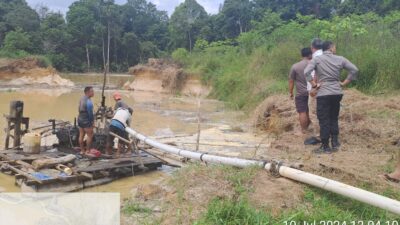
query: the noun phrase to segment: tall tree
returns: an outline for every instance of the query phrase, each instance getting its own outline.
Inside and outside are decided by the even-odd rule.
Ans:
[[[128,0],[124,6],[123,4],[123,9],[122,21],[125,32],[132,32],[138,37],[140,41],[150,41],[156,44],[159,49],[164,50],[168,43],[168,14],[164,11],[159,11],[153,3],[149,3],[144,0]]]
[[[225,0],[221,11],[219,20],[223,20],[219,23],[222,23],[222,30],[226,36],[226,38],[232,38],[236,37],[240,34],[249,30],[250,28],[250,22],[253,16],[252,5],[249,0]]]
[[[58,13],[48,12],[43,14],[40,31],[41,33],[41,39],[43,43],[43,47],[44,53],[48,55],[54,67],[59,70],[66,69],[67,65],[66,54],[69,49],[69,43],[72,38],[67,31],[67,25],[62,14]]]
[[[97,6],[96,0],[81,0],[73,3],[70,7],[66,17],[68,25],[68,30],[70,34],[74,37],[74,42],[77,47],[83,47],[85,50],[85,54],[87,65],[87,71],[90,71],[90,49],[89,49],[92,39],[93,41],[92,34],[94,33],[94,29],[96,21],[96,17],[95,12],[91,9]]]
[[[198,4],[195,0],[186,0],[179,5],[171,16],[170,23],[170,32],[172,43],[175,48],[184,47],[191,51],[194,45],[196,39],[199,35],[201,29],[206,22],[208,17],[207,13],[202,6]]]

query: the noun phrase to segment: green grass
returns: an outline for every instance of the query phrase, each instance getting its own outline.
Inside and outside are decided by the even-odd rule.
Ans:
[[[272,221],[272,217],[268,214],[264,212],[257,210],[249,205],[247,201],[242,200],[238,202],[230,200],[224,199],[215,199],[210,202],[206,214],[198,221],[193,224],[204,225],[208,224],[213,225],[229,225],[262,224],[269,224],[270,221]]]
[[[373,118],[380,119],[388,119],[392,118],[396,119],[400,119],[400,112],[394,110],[384,109],[375,109],[377,110],[373,110],[367,111],[367,115]]]
[[[246,224],[250,225],[269,224],[285,224],[285,222],[295,221],[302,224],[322,221],[340,221],[341,223],[355,221],[374,221],[383,223],[387,221],[400,221],[400,216],[396,216],[383,210],[343,197],[333,193],[328,192],[315,188],[305,187],[304,201],[296,209],[274,216],[266,210],[254,208],[249,202],[244,199],[235,200],[231,199],[225,199],[215,198],[209,204],[207,210],[199,220],[194,224],[213,224],[217,225],[234,224]],[[400,197],[400,192],[392,189],[382,193],[390,197]]]
[[[253,167],[249,167],[242,169],[234,168],[230,166],[223,166],[220,168],[224,171],[225,177],[232,185],[236,194],[239,198],[247,194],[252,191],[252,189],[250,185],[249,185],[252,179],[253,180],[256,174],[256,172],[260,170],[260,168],[255,166]]]
[[[141,213],[148,214],[148,215],[152,213],[152,209],[146,207],[142,207],[139,203],[134,202],[130,200],[126,201],[123,208],[122,207],[122,212],[126,215],[131,215],[135,213]]]
[[[344,222],[357,221],[380,221],[382,222],[392,220],[399,220],[400,217],[389,213],[385,211],[369,205],[329,192],[320,189],[307,187],[305,190],[304,205],[292,212],[281,216],[280,221],[289,220],[287,219],[298,221],[320,221],[335,220]],[[399,197],[399,192],[392,191],[389,195],[389,197]]]
[[[293,209],[283,210],[279,215],[272,214],[270,208],[281,206],[265,206],[265,208],[255,208],[248,200],[253,191],[251,183],[259,168],[253,168],[239,169],[226,166],[212,166],[209,173],[212,178],[214,176],[211,171],[219,170],[223,172],[223,177],[218,177],[227,180],[232,184],[235,194],[229,197],[216,197],[209,202],[206,210],[198,220],[194,224],[201,225],[225,225],[246,224],[250,225],[269,224],[285,224],[285,221],[296,221],[301,224],[305,221],[309,223],[323,221],[338,221],[342,222],[361,221],[380,221],[382,224],[387,221],[399,221],[400,217],[378,208],[317,188],[305,186],[303,200]],[[379,194],[395,199],[400,199],[400,191],[393,188],[389,188]],[[370,191],[374,191],[372,184],[364,183],[358,186]],[[198,164],[192,168],[187,168],[195,172],[198,168]],[[186,204],[183,200],[182,204]]]

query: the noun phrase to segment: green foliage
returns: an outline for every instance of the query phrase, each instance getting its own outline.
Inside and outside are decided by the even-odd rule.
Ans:
[[[277,28],[284,24],[284,21],[280,18],[280,14],[278,13],[273,12],[269,10],[267,11],[265,11],[261,20],[259,21],[253,21],[253,25],[256,32],[263,36],[268,35]]]
[[[49,58],[49,57],[41,55],[32,55],[28,57],[33,58],[35,58],[38,62],[38,66],[42,68],[44,68],[52,66],[52,62]]]
[[[0,58],[23,58],[29,56],[30,54],[25,51],[21,50],[14,50],[10,51],[3,48],[4,49],[0,49]]]
[[[135,213],[142,213],[149,214],[153,211],[149,208],[140,206],[141,205],[132,201],[126,201],[123,208],[122,207],[122,212],[126,215],[131,215]]]
[[[206,214],[198,221],[194,224],[203,225],[240,225],[244,224],[249,225],[255,225],[270,224],[271,216],[265,212],[259,211],[254,208],[250,206],[248,202],[243,200],[237,202],[232,200],[215,198],[215,199],[211,201],[208,207]]]
[[[246,184],[249,184],[254,178],[256,174],[256,172],[260,170],[260,168],[256,166],[252,167],[249,167],[242,169],[235,168],[228,166],[221,168],[226,171],[224,171],[226,175],[226,179],[231,182],[231,183],[234,188],[235,193],[236,191],[236,196],[245,197],[250,190],[249,186]]]
[[[209,45],[208,41],[200,38],[200,39],[197,40],[195,44],[194,49],[196,51],[200,51],[206,49]]]
[[[30,39],[29,35],[25,32],[21,31],[23,30],[19,28],[15,31],[8,32],[5,38],[4,43],[4,49],[7,51],[28,51],[30,47]]]
[[[340,5],[339,9],[339,13],[344,14],[362,14],[370,12],[374,12],[382,15],[395,10],[400,10],[400,2],[397,0],[365,0],[361,1],[357,0],[346,0]]]
[[[326,221],[335,218],[336,221],[345,221],[349,222],[354,221],[372,221],[381,222],[399,220],[399,217],[377,208],[360,202],[349,199],[333,193],[324,191],[316,188],[305,188],[305,205],[311,205],[311,208],[300,207],[292,212],[281,215],[280,221],[290,220],[297,221],[305,221],[309,222],[316,221]],[[387,191],[385,195],[392,197],[398,196],[399,192]]]
[[[40,22],[39,17],[35,11],[28,6],[25,0],[10,0],[6,1],[0,1],[0,47],[4,39],[7,32],[14,31],[17,29],[21,29],[23,31],[28,33],[37,31]]]
[[[296,18],[296,16],[299,12],[302,15],[312,15],[318,18],[330,18],[335,11],[340,7],[342,0],[330,0],[318,1],[302,0],[292,1],[270,0],[255,0],[255,7],[258,12],[266,10],[270,10],[281,14],[281,18],[285,20],[290,20]]]
[[[220,26],[225,38],[234,38],[241,34],[241,33],[246,32],[250,30],[250,22],[252,18],[252,6],[249,0],[225,0],[221,11],[219,14]]]
[[[189,55],[189,53],[186,49],[182,48],[179,48],[175,50],[172,54],[172,56],[173,60],[174,60],[179,63],[184,64],[185,64],[186,61]]]
[[[195,40],[199,37],[201,28],[205,25],[208,18],[207,14],[203,7],[194,0],[186,0],[179,5],[171,16],[169,27],[173,46],[177,48],[183,47],[188,49],[191,51],[195,43]]]
[[[136,34],[132,32],[128,32],[123,35],[122,42],[123,49],[122,50],[125,54],[126,58],[126,62],[129,64],[126,66],[130,66],[135,65],[140,62],[140,55],[136,53],[141,52],[141,45],[139,39],[136,35]]]
[[[28,6],[25,0],[0,1],[0,55],[4,57],[23,57],[29,55],[46,55],[58,70],[82,71],[89,70],[98,71],[103,69],[108,60],[110,64],[110,69],[116,71],[126,71],[128,67],[146,61],[150,57],[166,57],[176,49],[184,48],[193,53],[184,62],[190,70],[204,73],[203,81],[219,86],[214,95],[230,102],[234,106],[239,108],[255,103],[245,98],[259,99],[269,93],[281,90],[282,78],[286,76],[283,63],[293,63],[297,58],[297,49],[309,45],[310,40],[315,37],[332,40],[338,44],[339,53],[355,61],[361,70],[359,84],[360,88],[367,91],[378,89],[378,87],[395,88],[399,86],[396,63],[392,63],[398,56],[398,40],[400,40],[400,1],[393,0],[363,1],[317,0],[282,1],[274,0],[225,0],[217,14],[210,16],[196,0],[186,0],[178,6],[169,19],[166,12],[157,10],[156,5],[146,0],[128,0],[124,5],[118,5],[112,0],[78,0],[71,4],[66,16],[49,11],[47,7],[38,7],[36,12]],[[267,78],[279,85],[263,85],[258,79]],[[256,82],[258,87],[254,90],[252,82]],[[265,61],[254,57],[266,57]],[[269,53],[259,53],[261,49]],[[286,50],[273,50],[282,47]],[[227,68],[234,63],[233,69]],[[232,84],[232,88],[224,87]],[[262,63],[257,66],[254,62]],[[295,49],[290,50],[287,45]]]

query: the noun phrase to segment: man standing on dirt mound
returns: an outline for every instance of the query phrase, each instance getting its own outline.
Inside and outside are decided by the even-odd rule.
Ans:
[[[299,120],[300,124],[303,134],[306,132],[310,123],[309,113],[308,100],[307,82],[304,74],[304,70],[311,59],[312,52],[310,48],[303,48],[301,51],[302,59],[301,61],[293,65],[291,68],[289,76],[289,88],[290,96],[293,100],[293,93],[294,85],[296,85],[296,92],[295,103],[297,111],[299,115]]]
[[[317,153],[332,153],[332,151],[337,151],[340,146],[339,138],[338,137],[339,133],[338,118],[340,109],[340,105],[343,95],[342,87],[348,85],[353,80],[355,80],[358,72],[358,68],[344,57],[335,55],[336,51],[335,45],[330,41],[325,41],[323,44],[323,55],[316,57],[310,61],[304,71],[308,81],[311,83],[314,90],[318,90],[317,97],[317,115],[320,127],[320,136],[322,144],[319,148],[314,151]],[[349,73],[345,81],[341,82],[340,79],[340,73],[342,69],[346,69]],[[311,74],[315,70],[318,77],[318,84],[313,78]],[[331,139],[332,149],[329,145],[329,139]]]
[[[84,96],[80,99],[79,106],[78,124],[79,128],[79,143],[81,151],[80,153],[83,155],[88,154],[92,143],[93,137],[94,119],[93,108],[93,104],[91,100],[91,99],[94,95],[94,91],[92,87],[90,86],[84,88]],[[86,149],[85,151],[84,142],[84,138],[85,134],[87,135],[86,144]]]

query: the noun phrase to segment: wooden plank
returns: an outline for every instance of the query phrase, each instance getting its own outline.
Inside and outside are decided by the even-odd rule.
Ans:
[[[104,163],[88,166],[90,167],[85,168],[81,168],[76,171],[78,172],[92,172],[104,170],[108,170],[117,168],[128,167],[136,167],[140,166],[140,163],[138,162],[129,162],[131,163],[117,164]],[[155,159],[147,160],[148,161],[144,162],[144,166],[151,166],[152,164],[160,166],[162,165],[162,162],[160,160],[153,158]]]
[[[183,163],[183,157],[179,157],[174,155],[168,154],[155,149],[148,149],[146,151],[163,161],[170,165],[178,167],[182,167],[186,164]]]
[[[88,179],[93,179],[93,174],[92,174],[85,172],[80,172],[79,174],[84,177]]]
[[[104,184],[109,183],[117,179],[118,178],[112,177],[104,177],[106,178],[101,178],[96,180],[92,180],[84,181],[83,183],[83,187],[86,188],[87,188],[100,185]]]
[[[58,179],[62,181],[67,181],[78,180],[78,176],[74,175],[66,176],[59,176],[61,175],[57,176],[57,180]]]
[[[28,184],[24,182],[21,186],[21,192],[69,192],[76,191],[80,190],[84,188],[83,182],[77,180],[78,181],[52,183],[41,185],[28,185]]]
[[[32,175],[16,168],[8,164],[9,165],[5,166],[14,172],[21,175],[25,176],[25,177],[35,181],[39,183],[39,184],[43,184],[44,182],[42,180],[38,179]]]
[[[56,166],[58,164],[65,164],[74,161],[76,158],[76,156],[71,154],[63,157],[46,159],[38,159],[33,161],[32,163],[33,167],[37,170],[41,168]]]
[[[34,167],[30,164],[21,160],[17,160],[16,163],[17,164],[18,164],[26,168],[34,169],[32,168]]]
[[[20,160],[27,161],[31,161],[39,159],[43,159],[59,157],[58,155],[53,153],[54,154],[49,153],[45,154],[30,154],[19,152],[21,153],[11,153],[2,155],[2,157],[4,160],[13,161]]]
[[[104,177],[106,178],[102,178],[94,180],[81,181],[63,182],[49,184],[39,185],[28,185],[26,182],[22,183],[21,187],[21,191],[24,192],[71,192],[81,190],[85,188],[87,188],[104,184],[109,183],[117,179],[117,177]]]

